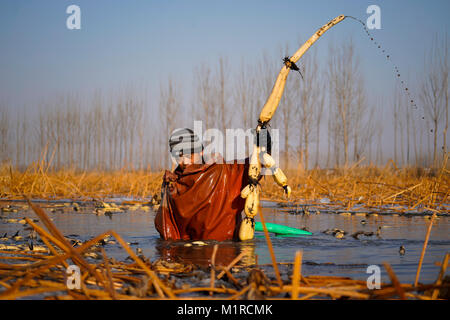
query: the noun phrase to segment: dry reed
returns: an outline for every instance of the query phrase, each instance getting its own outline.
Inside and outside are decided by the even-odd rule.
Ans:
[[[394,297],[420,299],[437,299],[440,288],[448,288],[450,284],[441,282],[442,270],[436,283],[429,285],[412,285],[399,283],[390,265],[384,264],[391,278],[392,284],[381,284],[380,290],[369,290],[365,281],[352,279],[347,277],[310,275],[305,277],[301,275],[301,254],[297,254],[295,260],[292,281],[279,283],[279,278],[262,282],[256,277],[251,277],[251,271],[246,283],[232,275],[231,267],[241,259],[241,254],[229,265],[225,267],[216,265],[214,252],[211,259],[211,270],[217,268],[223,270],[227,276],[222,281],[226,282],[227,286],[214,287],[214,280],[223,277],[223,272],[216,276],[215,272],[211,272],[211,285],[207,287],[176,287],[166,274],[176,275],[180,273],[186,274],[188,268],[181,264],[165,267],[163,272],[159,272],[158,265],[139,258],[116,231],[108,231],[84,243],[74,249],[48,218],[44,210],[34,203],[32,208],[46,227],[48,232],[27,218],[27,223],[44,237],[50,245],[58,247],[60,251],[53,249],[47,254],[38,254],[21,250],[1,251],[0,260],[6,258],[10,263],[0,263],[0,299],[14,299],[41,296],[45,294],[45,299],[215,299],[247,299],[255,288],[265,299],[310,299],[314,297],[327,297],[333,299],[389,299]],[[95,264],[83,259],[81,255],[107,236],[113,236],[132,259],[132,263],[119,262],[108,258],[103,250],[103,259]],[[70,289],[66,286],[64,274],[65,266],[62,262],[70,260],[84,270],[80,289]],[[255,265],[251,268],[261,277],[266,278],[260,266]],[[25,256],[24,263],[11,263],[13,259],[8,258]],[[441,269],[446,267],[448,259],[447,254]],[[428,289],[429,295],[420,294]],[[141,278],[146,274],[149,278]]]
[[[292,189],[292,197],[287,201],[292,204],[320,204],[321,199],[328,198],[331,203],[337,204],[350,211],[379,209],[380,207],[398,212],[403,212],[408,210],[429,211],[440,214],[446,212],[450,193],[450,172],[446,167],[446,161],[442,168],[437,171],[414,168],[397,169],[391,162],[383,168],[375,167],[354,167],[347,169],[296,171],[286,171]],[[24,193],[32,198],[49,199],[102,199],[119,196],[148,201],[159,196],[163,172],[130,171],[124,170],[110,172],[104,171],[79,172],[72,170],[50,171],[43,163],[37,163],[21,173],[6,166],[0,167],[0,199],[21,199]],[[271,200],[286,201],[280,189],[267,175],[262,181],[262,199]]]

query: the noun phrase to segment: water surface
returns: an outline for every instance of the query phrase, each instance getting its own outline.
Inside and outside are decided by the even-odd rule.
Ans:
[[[323,213],[317,214],[310,210],[311,214],[292,214],[272,203],[264,202],[263,213],[266,221],[299,228],[306,228],[314,234],[310,236],[284,237],[271,234],[271,239],[277,262],[292,262],[296,251],[303,250],[303,260],[302,273],[306,275],[339,275],[364,280],[369,276],[366,272],[368,265],[378,265],[382,270],[382,282],[391,282],[381,263],[388,261],[402,283],[413,283],[429,220],[422,216],[409,216],[387,215],[369,216],[357,215],[345,216],[337,214]],[[93,208],[82,208],[81,213],[73,211],[70,206],[51,212],[50,205],[46,212],[63,234],[70,238],[84,241],[108,230],[115,230],[135,249],[140,248],[145,256],[152,261],[161,258],[208,266],[214,244],[219,243],[217,258],[217,264],[227,264],[242,251],[248,253],[242,264],[270,264],[271,260],[264,234],[257,231],[253,240],[242,242],[227,241],[223,242],[205,241],[206,245],[196,245],[186,246],[187,242],[162,241],[154,227],[155,211],[145,212],[140,210],[117,213],[107,216],[93,214]],[[429,283],[436,281],[439,269],[434,262],[441,262],[446,252],[450,252],[450,218],[446,215],[437,219],[433,226],[421,271],[420,282]],[[19,219],[25,216],[37,218],[31,210],[20,210],[16,212],[1,213],[0,228],[1,236],[6,232],[10,235],[16,232],[25,237],[28,233],[21,224],[5,222],[11,218]],[[124,261],[129,255],[117,244],[107,244],[105,249],[108,256]],[[362,237],[358,240],[350,236],[357,231],[371,231],[376,233],[378,226],[382,227],[380,236]],[[348,232],[343,239],[337,239],[331,235],[322,232],[331,228],[338,228]],[[399,248],[402,244],[407,252],[403,255],[399,255]],[[284,276],[282,268],[282,276],[287,278],[288,266]],[[361,220],[365,220],[366,224],[361,224]]]

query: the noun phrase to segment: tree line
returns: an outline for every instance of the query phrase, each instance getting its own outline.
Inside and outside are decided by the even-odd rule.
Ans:
[[[187,84],[172,76],[160,81],[159,87],[151,94],[147,91],[138,93],[131,89],[109,96],[97,90],[87,97],[72,93],[48,99],[37,107],[35,112],[16,112],[4,104],[0,105],[0,161],[23,169],[35,162],[45,160],[53,169],[72,168],[80,170],[115,170],[123,168],[134,170],[157,170],[171,166],[167,143],[171,131],[180,126],[192,126],[194,120],[203,120],[204,129],[217,128],[224,132],[228,128],[255,128],[259,112],[270,92],[282,64],[280,57],[286,56],[290,49],[286,46],[273,55],[265,53],[255,62],[242,59],[238,68],[231,68],[228,57],[221,57],[213,64],[205,63],[193,69],[191,82]],[[301,169],[341,167],[359,163],[383,165],[387,159],[392,158],[398,166],[438,167],[447,153],[448,113],[448,39],[436,36],[430,48],[426,50],[424,63],[417,82],[418,110],[414,110],[400,86],[375,101],[369,98],[366,77],[362,72],[358,53],[352,41],[329,46],[326,59],[319,59],[317,51],[314,47],[298,63],[303,77],[296,73],[290,73],[279,108],[271,122],[271,127],[280,129],[280,158],[285,168]]]

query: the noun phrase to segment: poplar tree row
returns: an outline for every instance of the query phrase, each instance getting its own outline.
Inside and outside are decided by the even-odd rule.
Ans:
[[[96,91],[87,97],[71,94],[61,97],[51,97],[37,108],[38,112],[15,112],[5,105],[0,105],[0,160],[22,169],[35,162],[44,160],[53,169],[72,168],[80,170],[115,170],[123,168],[134,170],[157,170],[171,166],[167,143],[171,130],[183,126],[192,127],[194,120],[203,120],[204,129],[219,128],[224,134],[227,128],[253,128],[262,107],[271,90],[282,64],[280,58],[292,50],[285,46],[274,55],[265,54],[255,61],[242,60],[234,70],[226,57],[221,57],[213,64],[203,64],[194,68],[191,83],[182,83],[175,77],[169,76],[152,91],[123,90],[109,96]],[[299,169],[326,168],[348,166],[358,162],[382,165],[390,158],[399,166],[438,167],[448,151],[448,40],[436,37],[430,49],[425,52],[425,60],[421,72],[417,76],[418,110],[414,110],[399,86],[375,101],[368,96],[366,76],[362,73],[358,54],[352,42],[329,46],[326,58],[319,60],[316,48],[311,49],[302,59],[299,64],[303,79],[296,71],[290,74],[279,108],[271,122],[271,127],[280,130],[280,158],[285,168]]]

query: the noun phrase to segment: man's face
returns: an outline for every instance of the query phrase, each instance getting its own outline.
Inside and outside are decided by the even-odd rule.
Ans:
[[[202,163],[201,159],[202,155],[202,153],[194,153],[196,154],[184,155],[182,156],[177,159],[177,162],[179,166],[183,169],[187,166],[193,164],[200,164]]]

